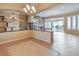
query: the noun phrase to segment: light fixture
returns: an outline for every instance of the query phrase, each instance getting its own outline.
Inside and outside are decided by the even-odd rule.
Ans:
[[[33,12],[34,11],[30,11],[31,15]]]
[[[36,11],[35,6],[31,5],[26,5],[25,8],[22,9],[27,13],[27,12],[31,14],[35,13]]]
[[[26,8],[23,8],[23,9],[27,14],[28,10],[27,12]]]
[[[28,5],[26,5],[27,10],[30,10],[30,6]]]
[[[10,17],[9,16],[10,21],[15,21],[17,19],[14,12],[13,12]]]
[[[32,6],[32,9],[35,13],[36,11],[36,10],[34,6]]]

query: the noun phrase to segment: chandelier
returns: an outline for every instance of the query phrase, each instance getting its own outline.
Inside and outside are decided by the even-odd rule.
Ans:
[[[29,4],[24,7],[26,8],[23,8],[24,12],[32,14],[36,12],[35,6],[31,5],[30,6]]]
[[[8,22],[11,22],[12,20],[12,22],[16,20],[17,19],[14,12],[13,12],[9,18]]]

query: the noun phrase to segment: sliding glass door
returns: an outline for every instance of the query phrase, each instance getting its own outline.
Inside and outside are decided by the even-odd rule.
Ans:
[[[45,30],[47,31],[51,31],[52,29],[52,21],[45,21]]]
[[[58,22],[57,21],[53,21],[53,25],[52,30],[54,31],[58,31]]]
[[[53,29],[52,27],[53,31],[62,32],[64,31],[64,20],[54,20],[53,23]]]

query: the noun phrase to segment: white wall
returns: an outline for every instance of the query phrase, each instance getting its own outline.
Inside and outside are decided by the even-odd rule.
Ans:
[[[0,33],[0,42],[1,40],[0,45],[2,41],[3,44],[4,43],[12,41],[19,40],[31,37],[31,31],[30,30],[26,30],[24,31],[20,31],[12,32],[8,32]]]
[[[34,29],[33,33],[33,37],[46,42],[51,43],[51,32],[45,31],[35,31]]]
[[[44,41],[48,43],[51,43],[51,39],[50,32],[40,31],[28,30],[24,30],[26,31],[20,31],[12,32],[8,32],[0,33],[0,42],[1,40],[0,44],[7,43],[12,41],[19,40],[31,37],[37,38],[36,39]]]

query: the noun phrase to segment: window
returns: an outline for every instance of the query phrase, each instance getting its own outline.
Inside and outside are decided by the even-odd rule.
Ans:
[[[71,16],[70,16],[68,17],[67,18],[67,29],[71,29]]]
[[[79,16],[77,16],[77,28],[79,31]]]
[[[58,29],[59,31],[63,31],[64,29],[64,21],[63,20],[59,20],[58,23]]]
[[[32,19],[33,25],[32,24],[33,28],[33,29],[38,30],[38,19]]]
[[[46,23],[45,21],[45,28],[50,29],[51,29],[51,21],[47,21]]]
[[[76,29],[76,16],[72,16],[72,29]]]
[[[53,23],[54,25],[54,29],[52,30],[57,31],[58,31],[58,21],[56,20],[55,19]]]
[[[38,22],[34,22],[33,25],[33,29],[38,30]]]

